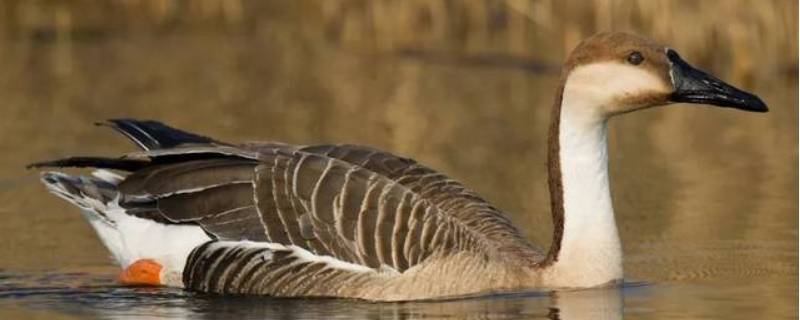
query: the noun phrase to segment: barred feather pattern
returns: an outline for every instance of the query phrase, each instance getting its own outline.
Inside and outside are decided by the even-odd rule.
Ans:
[[[185,269],[183,277],[187,287],[200,291],[230,294],[256,294],[289,297],[329,297],[342,296],[342,288],[353,289],[362,286],[376,275],[371,269],[358,265],[354,265],[338,262],[333,259],[317,258],[301,248],[270,243],[231,241],[210,241],[195,249],[186,263],[195,267]]]
[[[188,161],[153,165],[130,174],[118,187],[124,196],[122,205],[141,216],[167,220],[172,223],[196,223],[216,239],[222,241],[251,241],[296,248],[321,257],[332,257],[344,263],[366,267],[377,272],[387,269],[399,274],[434,257],[441,258],[457,252],[469,251],[488,259],[501,259],[506,255],[513,255],[515,260],[532,264],[543,259],[539,250],[526,241],[505,215],[459,183],[413,161],[363,146],[335,145],[301,147],[276,144],[245,144],[237,151],[226,145],[219,157],[198,158],[197,154],[214,154],[209,146],[189,147],[184,154],[195,155]],[[328,277],[304,277],[305,281],[314,280],[313,289],[293,289],[262,281],[261,277],[222,277],[218,275],[241,271],[256,255],[252,249],[209,246],[198,247],[187,262],[184,282],[187,288],[207,292],[283,295],[303,294],[305,290],[331,294]],[[272,250],[273,259],[259,267],[265,270],[290,270],[293,275],[317,273],[330,268],[285,258],[282,250]],[[149,154],[155,164],[159,157],[175,157],[182,154],[179,147]],[[349,274],[351,270],[337,270],[334,274]],[[294,281],[280,281],[285,286],[294,286]]]

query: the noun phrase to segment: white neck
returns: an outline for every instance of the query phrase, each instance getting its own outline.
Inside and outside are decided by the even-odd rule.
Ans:
[[[605,116],[594,110],[599,110],[596,98],[567,81],[562,98],[558,141],[560,145],[559,157],[563,190],[563,235],[555,262],[547,269],[545,280],[551,287],[587,287],[605,284],[622,279],[622,251],[615,221],[610,193],[608,173],[607,138],[607,124]]]

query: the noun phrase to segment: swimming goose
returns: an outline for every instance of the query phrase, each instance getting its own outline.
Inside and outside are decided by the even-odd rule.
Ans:
[[[231,144],[172,128],[158,122],[116,119],[103,123],[125,135],[143,150],[117,158],[76,157],[36,163],[32,167],[95,167],[92,176],[75,176],[57,172],[42,173],[42,181],[52,193],[79,207],[117,262],[125,269],[119,278],[125,284],[171,286],[204,292],[299,297],[336,297],[386,301],[432,299],[531,289],[582,288],[617,284],[623,279],[622,252],[610,196],[607,165],[607,120],[613,116],[645,108],[679,102],[705,104],[766,113],[767,107],[761,100],[687,64],[675,51],[634,35],[622,33],[600,33],[585,40],[568,56],[556,95],[549,138],[548,164],[554,234],[550,250],[545,252],[524,238],[508,217],[465,186],[410,159],[368,147],[352,145],[323,145],[301,146],[276,143]]]

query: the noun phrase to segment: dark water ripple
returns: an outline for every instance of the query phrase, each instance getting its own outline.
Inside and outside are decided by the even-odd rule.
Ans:
[[[622,295],[634,293],[643,288],[643,283],[628,283],[623,290],[616,288],[555,294],[543,292],[522,292],[502,294],[486,297],[434,302],[396,303],[372,303],[360,301],[336,299],[285,299],[260,297],[224,296],[194,293],[172,288],[136,288],[116,286],[109,276],[77,272],[52,272],[41,275],[33,275],[0,271],[0,306],[11,304],[25,309],[42,310],[84,318],[129,319],[152,318],[185,319],[372,319],[489,319],[578,318],[600,316],[604,318],[622,318]]]

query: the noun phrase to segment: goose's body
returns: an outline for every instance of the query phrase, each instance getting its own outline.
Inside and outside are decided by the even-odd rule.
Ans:
[[[274,143],[230,144],[174,129],[153,121],[113,120],[107,123],[137,143],[144,150],[117,158],[78,157],[40,163],[34,166],[99,167],[92,177],[77,177],[55,172],[44,173],[43,181],[53,193],[80,207],[114,257],[125,270],[121,278],[125,283],[175,286],[205,292],[294,296],[341,297],[386,301],[443,298],[512,290],[591,287],[622,281],[622,252],[614,218],[607,171],[606,122],[611,115],[676,101],[709,103],[754,111],[767,111],[759,98],[737,90],[688,66],[672,51],[631,35],[612,33],[593,36],[578,47],[567,62],[555,105],[549,143],[548,164],[555,233],[550,250],[544,252],[524,238],[506,215],[457,182],[414,161],[367,147],[348,145],[297,146]]]
[[[59,173],[46,173],[43,180],[53,192],[83,207],[102,240],[124,268],[141,259],[152,259],[163,267],[161,284],[180,286],[202,291],[290,296],[327,296],[361,298],[377,300],[408,300],[527,288],[524,284],[536,281],[527,270],[545,257],[523,237],[504,215],[458,183],[412,161],[366,147],[345,145],[300,147],[287,145],[253,144],[237,147],[210,143],[154,150],[125,156],[128,163],[143,166],[114,185],[114,179],[75,178]],[[135,127],[151,133],[159,124],[116,119],[118,128]],[[91,189],[101,189],[104,196],[95,196]]]

